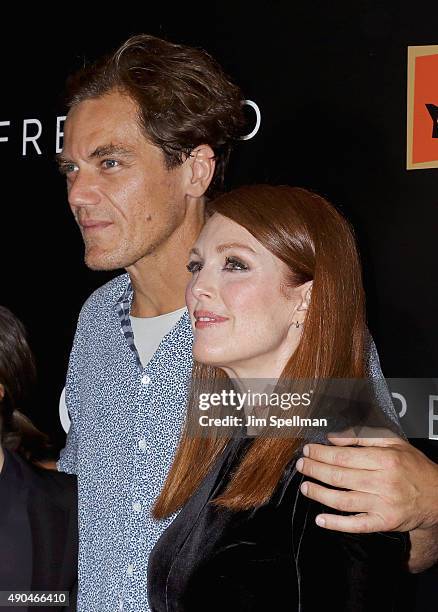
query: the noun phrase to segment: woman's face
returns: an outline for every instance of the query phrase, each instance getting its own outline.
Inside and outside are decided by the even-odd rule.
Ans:
[[[193,354],[197,361],[223,368],[230,376],[250,378],[277,378],[299,342],[301,328],[296,328],[296,321],[303,322],[305,314],[303,302],[310,283],[294,288],[284,286],[288,270],[286,265],[269,251],[243,227],[216,212],[207,222],[192,250],[188,266],[193,276],[186,290],[186,300],[194,330]]]

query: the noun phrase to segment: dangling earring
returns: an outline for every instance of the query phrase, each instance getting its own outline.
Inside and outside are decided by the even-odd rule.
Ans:
[[[296,328],[298,328],[302,326],[304,324],[302,323],[301,323],[297,320],[294,324]]]

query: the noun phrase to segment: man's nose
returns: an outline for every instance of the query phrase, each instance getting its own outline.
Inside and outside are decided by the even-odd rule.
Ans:
[[[68,186],[68,200],[71,208],[74,209],[79,207],[97,205],[100,200],[100,195],[98,187],[93,177],[92,173],[83,170],[79,170]]]

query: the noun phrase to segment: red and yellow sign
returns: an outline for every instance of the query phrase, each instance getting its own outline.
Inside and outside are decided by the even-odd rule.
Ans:
[[[408,46],[408,89],[407,112],[407,169],[438,168],[438,45],[431,45],[427,46]]]

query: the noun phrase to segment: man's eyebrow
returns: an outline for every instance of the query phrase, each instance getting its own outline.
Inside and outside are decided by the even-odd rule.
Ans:
[[[89,156],[89,158],[100,158],[115,154],[118,155],[132,156],[134,153],[133,149],[122,145],[112,144],[104,145],[96,148]]]
[[[116,155],[130,156],[134,155],[134,150],[128,147],[111,143],[111,144],[99,146],[89,155],[89,159],[107,157],[105,156]],[[55,160],[60,166],[64,164],[72,163],[72,160],[68,159],[63,153],[60,153],[55,156]]]
[[[216,251],[219,253],[235,248],[237,248],[247,250],[253,253],[256,253],[256,251],[247,245],[245,245],[241,243],[234,242],[232,243],[228,243],[222,244],[217,246]],[[194,254],[200,256],[199,250],[197,248],[193,248],[190,250],[190,254]]]

